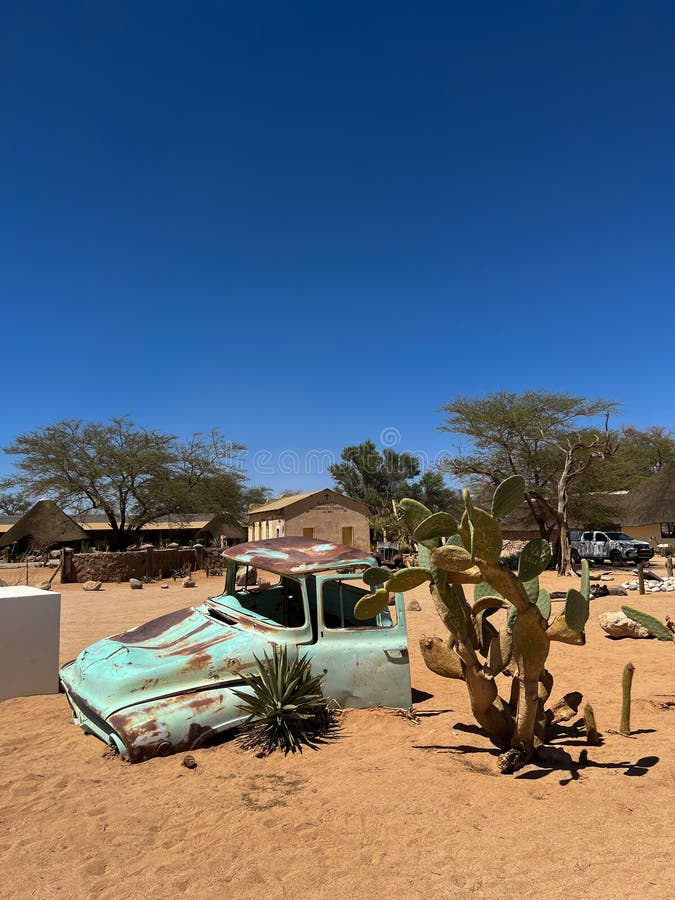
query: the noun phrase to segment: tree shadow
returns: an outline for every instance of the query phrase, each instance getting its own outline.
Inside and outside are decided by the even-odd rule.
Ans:
[[[627,761],[600,763],[589,759],[587,751],[582,751],[578,762],[574,761],[566,751],[560,747],[546,746],[538,750],[530,765],[538,767],[520,773],[514,778],[524,780],[538,780],[552,774],[568,771],[569,776],[559,779],[559,785],[564,786],[580,779],[580,771],[588,768],[611,769],[625,769],[624,775],[632,777],[640,777],[646,775],[650,769],[661,760],[658,756],[641,757],[633,763]]]
[[[571,724],[555,726],[550,742],[538,748],[532,760],[514,778],[524,780],[538,780],[557,773],[562,776],[558,782],[563,786],[580,779],[580,771],[590,768],[624,770],[623,774],[630,777],[642,777],[661,760],[658,756],[647,756],[639,758],[634,762],[628,761],[600,763],[589,759],[588,753],[594,749],[588,746],[587,742],[584,719],[581,718]],[[413,748],[458,756],[476,754],[487,754],[495,758],[500,757],[503,751],[493,746],[478,746],[467,744],[414,744]],[[489,739],[489,734],[476,724],[455,723],[452,729]],[[582,747],[577,762],[564,748],[565,746]],[[653,733],[654,729],[635,730],[632,734]],[[604,738],[600,734],[600,744],[604,743]]]
[[[453,725],[454,730],[460,731],[484,737],[490,740],[490,735],[486,730],[477,725],[458,722]]]

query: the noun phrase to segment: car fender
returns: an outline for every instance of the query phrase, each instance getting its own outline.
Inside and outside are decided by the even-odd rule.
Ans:
[[[112,714],[106,721],[110,728],[109,741],[121,754],[132,762],[138,762],[157,756],[165,756],[181,751],[194,750],[217,734],[231,729],[246,719],[248,714],[241,709],[242,701],[232,692],[231,687],[247,692],[246,683],[240,682],[235,685],[224,685],[206,690],[171,696],[138,704]]]

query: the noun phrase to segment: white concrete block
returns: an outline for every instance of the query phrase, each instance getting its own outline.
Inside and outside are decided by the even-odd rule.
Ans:
[[[0,701],[8,698],[58,692],[60,617],[61,597],[60,593],[24,586],[0,587]]]

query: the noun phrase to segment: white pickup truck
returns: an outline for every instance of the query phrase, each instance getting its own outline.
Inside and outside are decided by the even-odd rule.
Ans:
[[[602,562],[607,559],[613,564],[646,562],[652,558],[655,552],[649,543],[636,540],[622,532],[606,531],[570,532],[572,560],[577,564],[582,559],[587,559],[591,561]]]

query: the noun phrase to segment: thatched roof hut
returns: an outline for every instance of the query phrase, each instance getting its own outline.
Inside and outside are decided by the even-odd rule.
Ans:
[[[623,515],[623,522],[625,526],[641,526],[645,525],[675,523],[675,461],[666,464],[658,474],[646,479],[642,486],[630,492],[628,497]]]
[[[230,546],[247,540],[247,533],[246,528],[231,518],[222,514],[217,514],[210,519],[195,535],[197,540],[202,540],[209,536],[216,538],[221,538],[221,546]]]
[[[0,539],[0,548],[17,544],[20,549],[47,548],[57,545],[89,540],[86,532],[69,516],[60,509],[53,500],[40,500],[23,515]]]

